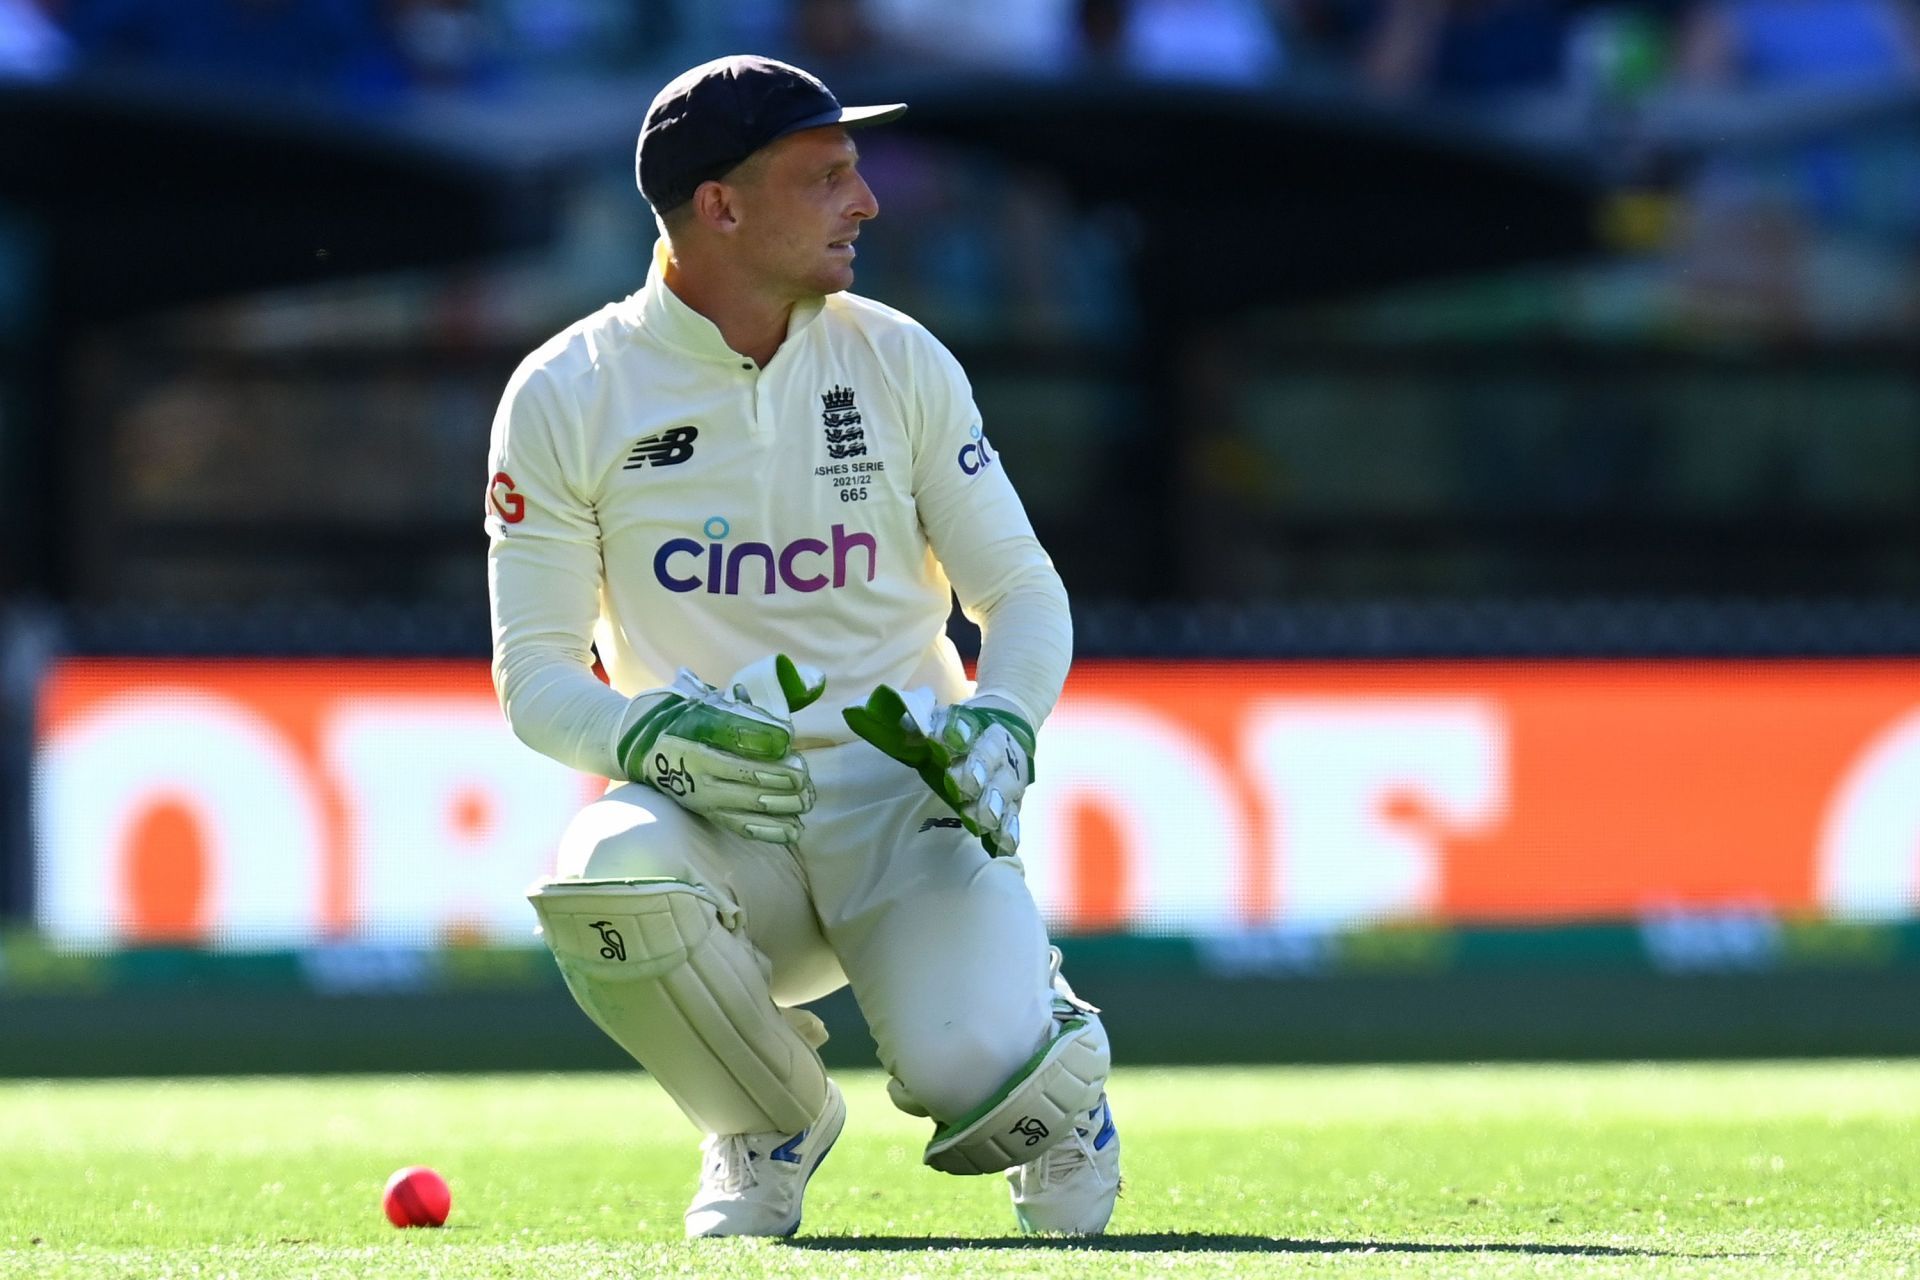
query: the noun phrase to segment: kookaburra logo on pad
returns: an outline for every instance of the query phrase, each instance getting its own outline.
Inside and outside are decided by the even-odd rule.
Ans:
[[[837,386],[820,396],[823,402],[822,421],[829,456],[837,460],[866,454],[861,415],[855,402],[855,392],[852,388]]]
[[[1008,1132],[1025,1136],[1025,1145],[1032,1146],[1049,1135],[1049,1130],[1045,1123],[1036,1117],[1022,1116],[1019,1120]]]
[[[623,936],[610,920],[588,922],[598,933],[603,944],[600,952],[601,958],[623,962],[626,958],[626,954]]]

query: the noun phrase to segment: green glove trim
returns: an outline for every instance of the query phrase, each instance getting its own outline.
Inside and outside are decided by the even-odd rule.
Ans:
[[[671,693],[641,715],[623,736],[617,752],[623,771],[630,780],[646,780],[644,764],[660,737],[668,734],[749,759],[781,761],[791,752],[792,734],[787,727],[739,715],[721,703],[691,700]]]
[[[617,748],[617,756],[623,772],[629,780],[645,780],[644,770],[640,767],[651,753],[658,738],[680,709],[686,705],[686,698],[670,693],[654,706],[647,709],[624,734]]]
[[[963,811],[965,801],[946,772],[989,724],[1002,724],[1027,753],[1027,782],[1033,782],[1036,739],[1033,728],[1018,715],[995,708],[958,705],[949,708],[949,716],[940,737],[928,737],[913,720],[901,695],[888,685],[877,686],[864,705],[842,709],[843,719],[855,734],[897,761],[914,769],[931,790],[961,817],[967,831],[986,842],[989,853],[998,856],[998,847]],[[955,726],[966,723],[974,730],[969,737],[957,733]]]
[[[825,688],[824,678],[809,684],[791,658],[784,654],[777,654],[775,660],[775,673],[790,714],[795,713],[814,703],[823,695]]]
[[[1005,727],[1024,751],[1027,760],[1026,781],[1030,785],[1035,779],[1034,761],[1037,751],[1037,739],[1034,729],[1021,717],[1011,712],[991,707],[957,706],[953,711],[970,719],[976,718]]]
[[[843,719],[854,733],[897,761],[915,769],[931,789],[948,799],[944,770],[951,760],[944,747],[927,738],[914,721],[899,693],[885,684],[875,687],[865,705],[843,708]]]

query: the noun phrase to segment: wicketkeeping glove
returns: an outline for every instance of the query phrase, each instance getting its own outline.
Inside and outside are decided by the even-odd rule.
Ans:
[[[1034,777],[1035,731],[1022,717],[996,707],[967,704],[915,706],[888,685],[875,688],[864,706],[844,708],[842,715],[853,732],[893,758],[915,769],[930,788],[957,813],[968,831],[979,837],[990,856],[1015,855],[1019,842],[1019,807],[1025,789]]]
[[[800,667],[784,655],[775,655],[738,672],[725,693],[682,669],[667,693],[636,697],[619,741],[618,758],[627,778],[651,786],[725,829],[754,840],[785,845],[799,839],[802,815],[811,809],[816,796],[804,760],[792,750],[791,714],[816,701],[825,690],[824,676],[817,669]],[[756,704],[783,702],[779,709]]]

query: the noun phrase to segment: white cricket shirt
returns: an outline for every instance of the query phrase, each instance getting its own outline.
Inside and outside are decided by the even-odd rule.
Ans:
[[[979,693],[1005,697],[1037,726],[1056,702],[1070,660],[1071,627],[1064,590],[986,436],[959,363],[915,320],[847,292],[795,308],[785,342],[764,369],[727,347],[718,329],[664,285],[662,243],[643,289],[573,325],[530,355],[510,380],[492,429],[487,520],[495,685],[512,729],[533,748],[582,770],[619,778],[615,747],[629,696],[667,685],[681,666],[717,686],[745,665],[777,651],[827,672],[827,696],[795,717],[800,747],[851,740],[839,708],[864,701],[876,684],[930,688],[942,703],[973,694],[945,628],[953,592],[983,632]],[[592,675],[590,644],[597,649],[612,688]]]

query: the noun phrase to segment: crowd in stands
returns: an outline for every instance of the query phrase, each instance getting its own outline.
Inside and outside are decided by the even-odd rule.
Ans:
[[[1707,482],[1742,463],[1756,493],[1824,448],[1821,420],[1763,386],[1750,402],[1722,404],[1684,377],[1628,379],[1599,410],[1574,391],[1540,390],[1564,422],[1608,421],[1593,449],[1537,449],[1536,383],[1502,398],[1499,381],[1364,349],[1368,334],[1478,334],[1502,349],[1515,333],[1619,339],[1746,335],[1909,341],[1920,326],[1920,122],[1911,108],[1891,128],[1834,136],[1796,135],[1773,151],[1693,157],[1650,202],[1665,209],[1636,252],[1513,278],[1468,279],[1426,300],[1364,296],[1329,329],[1365,357],[1342,374],[1271,363],[1262,347],[1196,342],[1191,380],[1205,392],[1178,431],[1150,420],[1134,385],[1099,362],[1137,338],[1138,225],[1126,210],[1092,206],[1046,171],[1001,181],[1007,160],[880,130],[861,147],[888,214],[885,239],[862,258],[862,286],[976,350],[1061,349],[1061,374],[1013,358],[983,394],[1031,426],[1023,487],[1038,517],[1065,531],[1127,480],[1085,460],[1134,456],[1113,438],[1178,439],[1190,545],[1265,548],[1221,558],[1223,578],[1187,586],[1229,596],[1291,585],[1274,538],[1243,534],[1305,493],[1437,493],[1449,472],[1422,460],[1459,455],[1458,480],[1491,503],[1580,490],[1592,475],[1653,473],[1635,440],[1673,440]],[[1524,121],[1544,99],[1633,107],[1674,91],[1900,88],[1920,81],[1920,0],[0,0],[0,82],[156,75],[368,105],[438,94],[493,98],[509,110],[560,85],[639,97],[693,61],[740,49],[789,57],[841,86],[897,73],[1190,83],[1202,91],[1309,87],[1442,114],[1441,107]],[[237,299],[115,330],[88,367],[131,531],[210,510],[243,513],[307,500],[315,468],[348,472],[368,522],[428,513],[462,529],[470,525],[469,455],[501,376],[486,353],[518,353],[645,273],[650,249],[624,157],[613,148],[602,171],[580,175],[562,240],[541,257]],[[259,573],[304,592],[310,562],[232,567],[228,580],[181,552],[170,579],[158,554],[99,592],[251,591]],[[247,353],[331,344],[340,363],[245,378]],[[420,591],[468,590],[472,558],[463,546],[417,568]],[[1500,566],[1440,550],[1430,572],[1496,578]],[[1911,381],[1886,377],[1854,393],[1907,405]],[[1119,562],[1103,530],[1076,553],[1085,567]],[[1643,412],[1676,424],[1669,436],[1636,435]],[[1371,551],[1356,554],[1353,580],[1373,582]],[[1724,427],[1692,432],[1696,410]],[[285,478],[284,494],[263,485],[263,470]],[[1380,395],[1375,367],[1401,387]]]
[[[721,51],[749,48],[788,55],[828,71],[864,68],[958,68],[1033,75],[1114,74],[1257,87],[1296,77],[1343,79],[1390,97],[1472,100],[1600,82],[1610,91],[1661,82],[1771,86],[1823,80],[1904,81],[1920,76],[1920,29],[1915,0],[967,0],[375,0],[0,0],[0,77],[50,77],[91,68],[157,68],[225,81],[365,97],[430,88],[483,92],[534,74],[670,68]]]
[[[482,6],[453,0],[0,0],[0,74],[48,78],[74,71],[156,73],[285,94],[315,94],[345,99],[380,97],[436,85],[482,90],[507,70],[492,15]]]
[[[0,0],[0,81],[138,75],[377,107],[434,94],[496,100],[509,111],[550,87],[616,79],[622,93],[643,92],[692,62],[743,48],[787,57],[842,85],[898,75],[970,75],[1188,83],[1203,91],[1305,87],[1410,108],[1475,113],[1482,124],[1586,150],[1619,187],[1669,187],[1681,201],[1622,239],[1670,250],[1669,271],[1685,306],[1777,320],[1828,312],[1879,327],[1919,314],[1920,134],[1912,118],[1820,135],[1794,124],[1764,150],[1646,142],[1690,94],[1746,112],[1748,93],[1920,92],[1920,0],[757,0]],[[902,280],[881,282],[957,331],[1005,329],[1009,309],[1022,325],[1113,313],[1109,288],[1075,283],[1114,275],[1106,241],[1088,235],[1043,183],[1003,188],[972,160],[936,162],[918,148],[876,142],[869,157],[889,191]],[[982,283],[998,271],[1029,282],[1014,291],[1034,305],[996,306]],[[1657,157],[1686,154],[1682,181]],[[982,226],[1002,236],[988,248]]]

